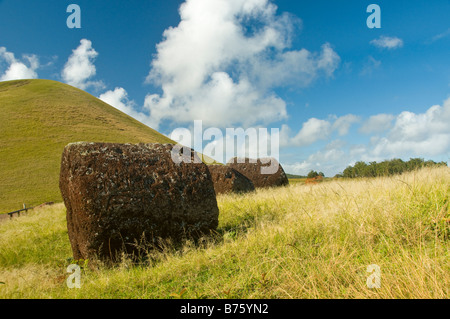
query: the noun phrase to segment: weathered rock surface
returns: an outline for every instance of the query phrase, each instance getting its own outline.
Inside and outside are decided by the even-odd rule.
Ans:
[[[171,157],[172,144],[124,144],[79,142],[67,145],[63,151],[60,176],[60,188],[67,210],[67,219],[68,233],[75,259],[115,259],[117,252],[137,253],[135,242],[141,242],[143,238],[148,243],[153,243],[159,238],[170,239],[176,242],[186,237],[197,237],[203,234],[207,234],[218,226],[218,208],[210,173],[205,163],[175,163]],[[191,158],[196,156],[192,151]]]
[[[224,165],[208,165],[209,170],[213,181],[214,187],[216,194],[227,193],[233,192],[236,193],[240,193],[254,191],[255,188],[251,180],[246,177],[234,169],[228,166]]]
[[[263,158],[259,159],[241,158],[234,157],[228,161],[227,166],[228,166],[236,170],[251,180],[256,188],[273,187],[284,186],[289,184],[288,179],[282,167],[275,158]]]

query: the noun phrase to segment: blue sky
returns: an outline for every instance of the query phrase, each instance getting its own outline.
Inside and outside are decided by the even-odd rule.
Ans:
[[[312,168],[333,176],[358,160],[367,161],[400,158],[421,157],[438,161],[448,161],[450,157],[450,26],[450,1],[331,1],[199,0],[177,1],[64,1],[0,0],[0,79],[37,78],[58,80],[81,88],[167,135],[179,127],[192,128],[194,120],[203,120],[205,127],[263,127],[280,129],[280,160],[287,172],[305,174]],[[73,2],[81,7],[81,29],[68,29],[66,8]],[[377,3],[381,9],[381,29],[367,28],[367,5]]]

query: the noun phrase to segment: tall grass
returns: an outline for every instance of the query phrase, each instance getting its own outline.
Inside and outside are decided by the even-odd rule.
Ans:
[[[28,215],[0,224],[0,283],[0,298],[171,298],[179,296],[187,298],[448,298],[450,285],[449,238],[450,211],[449,207],[450,173],[448,168],[432,168],[393,177],[351,180],[339,180],[313,185],[297,185],[242,195],[222,195],[218,197],[220,214],[217,234],[198,245],[188,242],[180,249],[167,248],[158,252],[152,251],[150,261],[136,265],[126,258],[114,267],[100,266],[82,269],[82,289],[68,289],[65,282],[67,277],[66,268],[70,261],[71,253],[65,223],[65,210],[63,204],[33,212]],[[367,265],[377,264],[381,270],[381,288],[368,288],[366,282],[368,276]]]

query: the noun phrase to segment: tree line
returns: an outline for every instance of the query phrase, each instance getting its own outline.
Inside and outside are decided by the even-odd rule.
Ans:
[[[342,174],[338,174],[334,177],[354,178],[361,177],[368,177],[389,176],[403,173],[404,172],[412,171],[421,168],[426,167],[443,166],[447,166],[447,162],[435,162],[431,160],[426,161],[421,158],[412,158],[408,161],[404,161],[400,159],[396,159],[386,160],[378,163],[377,161],[367,163],[360,161],[356,162],[353,166],[349,166],[344,170]]]

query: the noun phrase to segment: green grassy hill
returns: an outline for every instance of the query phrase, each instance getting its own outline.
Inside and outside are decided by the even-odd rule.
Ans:
[[[174,143],[170,139],[87,93],[66,84],[48,80],[20,80],[16,81],[0,82],[0,214],[22,208],[23,202],[30,206],[49,201],[58,202],[62,201],[58,185],[61,156],[64,146],[71,142],[82,141],[128,143],[151,142]]]

